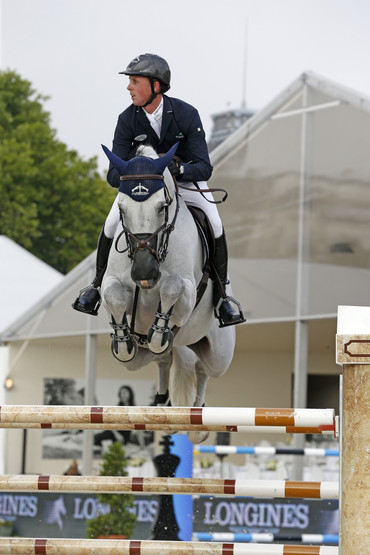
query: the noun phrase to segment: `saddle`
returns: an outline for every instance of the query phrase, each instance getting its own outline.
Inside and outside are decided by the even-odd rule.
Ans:
[[[189,205],[187,205],[188,208],[193,217],[198,230],[198,233],[201,239],[203,246],[205,255],[205,259],[203,267],[203,273],[202,278],[197,287],[197,292],[196,307],[201,299],[207,286],[209,278],[213,279],[214,273],[212,261],[213,261],[215,252],[215,239],[212,227],[208,218],[204,211],[197,207]]]

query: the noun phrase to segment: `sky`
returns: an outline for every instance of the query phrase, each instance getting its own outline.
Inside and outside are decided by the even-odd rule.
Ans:
[[[212,115],[230,108],[239,108],[244,100],[246,107],[257,110],[263,108],[305,71],[311,71],[370,97],[369,53],[370,49],[370,1],[366,0],[189,0],[180,3],[173,0],[141,0],[134,2],[123,0],[0,0],[0,68],[14,70],[30,82],[38,92],[49,97],[44,107],[51,113],[51,125],[57,132],[57,137],[85,158],[98,156],[99,170],[105,171],[108,165],[100,147],[101,143],[110,147],[118,116],[130,103],[127,87],[128,78],[119,74],[137,54],[149,52],[158,54],[168,60],[172,73],[172,85],[168,95],[186,100],[198,109],[208,138],[212,128]]]

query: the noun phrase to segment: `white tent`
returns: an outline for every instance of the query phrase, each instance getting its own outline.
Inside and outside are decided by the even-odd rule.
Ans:
[[[8,329],[11,324],[17,320],[21,326],[24,316],[31,307],[38,306],[38,302],[49,291],[63,280],[63,275],[33,255],[6,236],[0,235],[0,257],[2,261],[0,279],[0,331]],[[5,391],[2,386],[9,372],[9,366],[8,347],[2,346],[0,350],[0,404],[5,403]],[[3,449],[4,431],[0,430],[0,448]],[[0,468],[3,472],[3,462],[4,456],[0,454]]]
[[[7,237],[1,234],[0,239],[0,257],[2,261],[0,280],[0,332],[21,316],[32,306],[43,297],[49,290],[62,281],[63,275],[48,265]]]

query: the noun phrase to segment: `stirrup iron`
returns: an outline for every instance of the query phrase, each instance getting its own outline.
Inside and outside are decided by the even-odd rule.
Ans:
[[[84,288],[80,290],[78,296],[72,304],[72,308],[76,310],[85,314],[97,315],[102,301],[100,290],[100,286],[96,287],[93,282],[91,284]],[[96,302],[91,310],[85,310],[80,303],[80,299],[86,291],[96,290],[100,298]]]
[[[240,324],[246,322],[246,318],[244,316],[241,306],[240,302],[232,296],[219,297],[217,304],[214,308],[214,312],[215,316],[219,321],[219,328]],[[239,320],[237,321],[228,323],[224,322],[220,313],[220,306],[225,302],[229,302],[233,304],[237,307],[239,314]]]

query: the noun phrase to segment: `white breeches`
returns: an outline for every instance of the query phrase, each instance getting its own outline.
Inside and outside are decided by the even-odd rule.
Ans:
[[[211,192],[203,193],[191,192],[190,189],[197,189],[193,183],[181,183],[181,185],[185,185],[187,189],[180,188],[180,195],[186,203],[186,204],[198,207],[204,211],[210,222],[216,239],[223,234],[223,227],[216,204],[208,202],[204,196],[213,201],[214,199]],[[105,222],[104,227],[104,234],[109,238],[113,238],[119,221],[118,195],[117,195]],[[208,189],[206,181],[198,182],[199,189]]]

